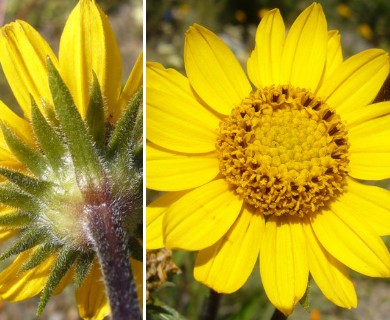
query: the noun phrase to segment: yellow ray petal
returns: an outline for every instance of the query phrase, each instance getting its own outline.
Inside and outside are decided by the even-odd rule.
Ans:
[[[19,233],[19,230],[15,229],[11,229],[7,227],[0,227],[0,241],[1,243],[4,242]]]
[[[22,118],[17,115],[0,100],[0,120],[6,124],[13,132],[17,134],[20,138],[31,146],[35,146],[36,144],[33,137],[33,133],[32,128],[29,122]],[[4,146],[7,145],[3,137],[2,131],[0,129],[0,139],[2,147],[4,141]]]
[[[22,253],[12,262],[12,264],[0,273],[0,299],[9,301],[10,302],[14,302],[24,300],[33,297],[41,292],[46,282],[53,264],[56,258],[55,254],[36,267],[17,276],[18,271],[25,262],[27,262],[30,257],[32,251],[30,250]]]
[[[187,250],[201,250],[217,242],[229,229],[236,219],[242,207],[242,200],[231,191],[228,184],[224,179],[219,179],[211,182],[192,191],[185,195],[172,205],[166,212],[163,223],[163,230],[165,237],[165,245],[169,248],[179,248]]]
[[[147,68],[147,117],[146,126],[147,138],[154,143],[165,148],[181,152],[194,153],[201,153],[214,151],[219,123],[220,120],[200,103],[194,95],[187,79],[175,70],[163,68],[160,64],[154,63],[148,63]]]
[[[348,136],[350,143],[350,175],[356,178],[371,180],[384,179],[390,177],[390,138],[390,126],[389,128],[390,115],[386,115],[362,123],[352,127],[349,131]]]
[[[222,40],[218,38],[215,34],[200,25],[195,24],[186,31],[184,54],[185,68],[188,77],[192,86],[202,99],[211,107],[218,112],[227,115],[231,114],[231,109],[240,103],[251,91],[251,86],[242,68],[232,52]]]
[[[71,13],[68,19],[61,37],[59,52],[59,69],[62,76],[70,91],[82,117],[85,117],[89,101],[89,95],[93,77],[93,71],[95,72],[99,81],[104,99],[108,107],[115,106],[118,100],[121,88],[122,78],[122,65],[120,52],[114,35],[107,17],[94,0],[81,0]]]
[[[146,246],[148,250],[157,249],[164,247],[163,234],[163,221],[164,215],[169,207],[175,202],[188,192],[180,192],[171,192],[164,194],[147,206],[146,211]]]
[[[337,112],[341,114],[351,112],[355,112],[356,108],[366,105],[372,102],[381,87],[389,72],[389,60],[386,52],[379,49],[369,49],[353,56],[345,61],[328,77],[323,85],[318,92],[318,96],[322,97],[328,103],[330,107],[336,108]]]
[[[352,129],[355,126],[367,121],[386,115],[390,113],[390,104],[389,100],[384,102],[381,102],[362,106],[355,109],[347,113],[343,113],[343,121],[345,121],[348,129]]]
[[[296,87],[304,88],[313,91],[315,91],[319,83],[324,70],[327,54],[327,44],[328,40],[326,20],[321,5],[314,3],[303,11],[295,21],[290,30],[286,39],[282,57],[281,83],[291,84]]]
[[[257,29],[256,36],[256,46],[247,62],[247,68],[249,77],[254,85],[258,88],[262,88],[268,86],[280,84],[280,76],[281,60],[286,33],[283,20],[278,9],[275,9],[268,12],[262,19]]]
[[[252,271],[258,257],[262,238],[264,230],[264,217],[260,214],[256,214],[248,210],[244,206],[242,212],[228,232],[215,244],[200,251],[195,262],[194,275],[195,279],[220,293],[230,293],[234,292],[244,285]]]
[[[154,145],[148,144],[146,147],[147,171],[148,173],[146,179],[147,187],[151,189],[165,191],[176,191],[188,189],[200,186],[214,179],[219,174],[219,164],[216,153],[191,155],[169,152]]]
[[[46,64],[46,59],[48,55],[56,67],[57,65],[57,59],[47,43],[34,28],[25,22],[19,20],[1,28],[0,37],[0,52],[1,50],[0,60],[5,75],[18,102],[26,117],[30,117],[31,101],[31,95],[45,115],[45,111],[43,107],[42,100],[46,101],[48,105],[52,105],[52,100],[48,82],[48,76]]]
[[[333,257],[325,250],[316,237],[310,225],[305,225],[304,229],[307,241],[308,249],[308,257],[310,272],[318,286],[327,298],[337,305],[349,309],[357,306],[357,298],[353,283],[348,274],[346,267]]]
[[[103,280],[101,270],[96,258],[95,259],[86,277],[82,283],[79,289],[76,289],[75,293],[77,304],[79,310],[80,316],[84,319],[97,320],[101,320],[110,313],[110,308],[105,292],[105,286]]]
[[[390,152],[382,153],[367,152],[359,153],[355,152],[350,154],[349,158],[350,162],[349,165],[350,169],[349,171],[349,175],[355,178],[363,180],[381,180],[385,179],[390,178]]]
[[[319,87],[321,87],[323,83],[328,77],[335,70],[342,64],[343,60],[341,41],[339,32],[336,30],[332,30],[328,32],[328,37],[327,54],[325,66],[323,75],[320,82]]]
[[[132,70],[120,95],[119,101],[116,107],[112,109],[112,106],[108,106],[109,108],[109,118],[110,122],[115,123],[118,119],[123,111],[127,106],[129,102],[132,97],[142,85],[143,79],[143,53],[141,52],[136,61]]]
[[[305,239],[301,220],[290,217],[283,218],[272,216],[266,223],[265,230],[260,251],[260,272],[263,285],[267,295],[273,305],[286,315],[290,314],[305,292],[308,284],[309,269],[308,265]]]
[[[379,187],[366,185],[358,182],[353,179],[349,178],[348,181],[347,191],[341,195],[337,201],[342,203],[350,208],[350,211],[354,211],[354,215],[359,221],[364,221],[372,227],[379,236],[390,235],[390,191]]]
[[[135,283],[137,288],[137,294],[138,300],[142,309],[143,299],[143,266],[142,262],[139,261],[134,259],[130,259],[131,266]]]
[[[350,147],[349,151],[352,153],[359,152],[364,152],[383,153],[387,152],[390,153],[390,125],[390,114],[384,116],[367,121],[353,127],[349,130],[348,134],[348,138],[350,142]]]
[[[327,251],[338,260],[352,269],[365,275],[379,277],[386,277],[390,276],[390,255],[382,240],[366,221],[362,221],[356,218],[353,211],[347,204],[338,201],[331,204],[331,210],[324,210],[312,217],[311,222],[317,238]]]

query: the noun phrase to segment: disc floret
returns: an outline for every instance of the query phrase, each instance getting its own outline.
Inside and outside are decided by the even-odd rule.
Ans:
[[[233,109],[231,115],[220,122],[220,130],[216,146],[219,155],[220,171],[238,194],[248,203],[265,215],[281,215],[286,214],[302,216],[309,214],[326,205],[327,201],[335,197],[343,191],[348,168],[348,144],[347,131],[339,116],[324,102],[306,90],[285,85],[270,87],[251,92],[249,96],[243,100],[241,104]]]

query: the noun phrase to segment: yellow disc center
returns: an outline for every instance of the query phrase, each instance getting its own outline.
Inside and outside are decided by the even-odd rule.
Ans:
[[[216,146],[219,155],[220,171],[238,194],[247,202],[265,215],[279,215],[287,214],[301,216],[315,212],[343,191],[348,164],[348,146],[347,132],[339,116],[322,101],[305,90],[284,85],[254,91],[235,108],[230,116],[220,122],[220,130]]]

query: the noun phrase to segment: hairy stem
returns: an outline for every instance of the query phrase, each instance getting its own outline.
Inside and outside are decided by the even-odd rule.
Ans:
[[[125,234],[118,218],[119,214],[114,212],[106,203],[110,203],[104,201],[99,204],[91,205],[88,211],[88,220],[90,233],[95,243],[97,253],[102,270],[112,314],[112,319],[119,320],[140,320],[142,317],[137,296],[136,287],[129,259],[129,251],[127,247],[127,242],[125,238]]]
[[[203,311],[202,320],[213,320],[217,319],[218,310],[220,302],[221,295],[215,291],[211,289],[210,289],[208,298],[205,307]]]

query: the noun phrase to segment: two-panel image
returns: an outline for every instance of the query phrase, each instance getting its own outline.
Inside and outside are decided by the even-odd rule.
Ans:
[[[357,1],[185,0],[0,0],[0,320],[110,320],[288,320],[387,320],[390,310],[390,30],[390,3],[381,0]]]

